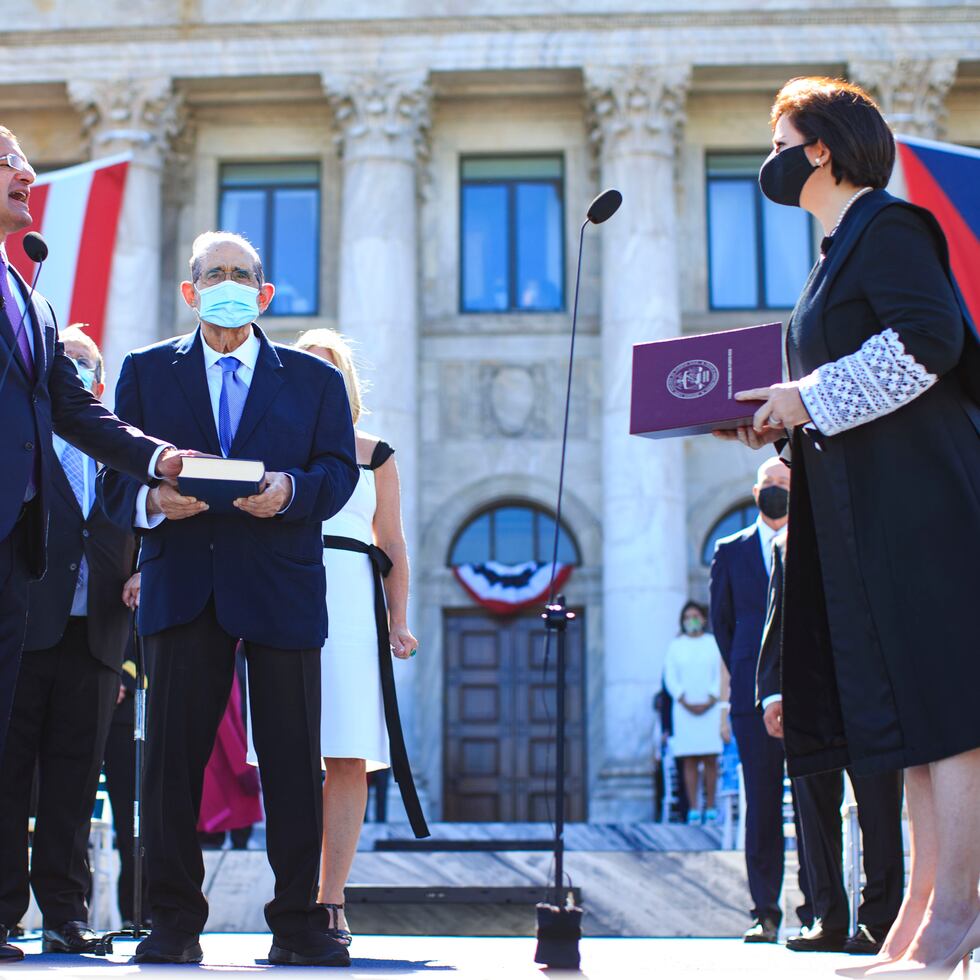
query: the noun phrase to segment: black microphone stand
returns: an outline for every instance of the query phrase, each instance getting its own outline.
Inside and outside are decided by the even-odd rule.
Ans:
[[[138,940],[149,934],[142,927],[143,867],[144,852],[142,842],[141,810],[143,775],[143,760],[146,725],[146,679],[142,640],[137,627],[137,617],[135,609],[133,615],[133,636],[136,671],[134,698],[134,763],[135,769],[133,823],[133,928],[106,933],[98,942],[94,950],[95,955],[105,956],[113,952],[113,940],[119,938]]]
[[[537,904],[537,946],[534,961],[552,968],[579,970],[580,964],[579,944],[583,909],[575,905],[572,889],[565,894],[564,868],[566,717],[567,625],[576,615],[567,609],[564,595],[555,596],[554,585],[557,563],[567,446],[584,233],[588,223],[600,224],[613,215],[622,202],[622,194],[610,188],[595,198],[580,229],[563,428],[549,598],[542,616],[546,631],[545,662],[551,633],[556,633],[556,752],[554,868],[555,874],[552,901]]]

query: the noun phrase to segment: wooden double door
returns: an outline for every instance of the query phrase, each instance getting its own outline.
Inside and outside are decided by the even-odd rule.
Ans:
[[[547,673],[543,672],[546,634],[539,612],[508,619],[489,616],[478,610],[448,611],[444,613],[445,686],[444,785],[443,820],[468,822],[547,822],[554,817],[555,729],[556,707],[555,674],[557,636],[552,634]],[[586,820],[586,764],[584,710],[584,615],[577,609],[567,631],[567,677],[566,820]]]

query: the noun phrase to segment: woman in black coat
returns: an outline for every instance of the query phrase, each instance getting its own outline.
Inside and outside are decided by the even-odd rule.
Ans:
[[[980,942],[980,708],[980,649],[971,612],[980,595],[980,347],[951,277],[945,239],[931,213],[895,199],[884,190],[894,164],[894,139],[872,100],[861,89],[840,81],[811,78],[788,82],[772,107],[773,151],[760,172],[761,190],[776,203],[801,206],[822,222],[826,238],[788,326],[787,353],[792,381],[736,396],[764,401],[750,426],[728,435],[753,448],[789,439],[793,472],[783,627],[785,744],[791,776],[850,766],[859,775],[904,768],[914,843],[911,879],[905,902],[871,975],[942,975]]]

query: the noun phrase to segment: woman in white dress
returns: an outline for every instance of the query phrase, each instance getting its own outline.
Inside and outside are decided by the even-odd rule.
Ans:
[[[398,720],[390,655],[404,659],[415,656],[419,646],[406,621],[410,569],[402,524],[398,473],[391,446],[354,428],[360,478],[347,505],[323,525],[329,632],[321,657],[321,747],[326,773],[323,790],[324,827],[319,901],[329,912],[333,937],[348,944],[351,938],[344,912],[344,890],[355,855],[367,803],[367,773],[392,766],[417,836],[428,836],[415,794]],[[360,384],[349,346],[338,332],[326,328],[304,332],[295,345],[334,364],[345,378],[355,428],[362,410]],[[383,595],[380,575],[386,575]]]
[[[705,632],[708,612],[700,604],[689,600],[683,608],[680,617],[682,633],[670,643],[666,654],[663,684],[673,700],[671,752],[681,765],[689,804],[688,824],[702,823],[702,815],[697,807],[699,776],[699,768],[703,767],[704,824],[716,824],[718,819],[715,803],[717,780],[717,760],[722,751],[722,710],[723,668],[720,653],[713,636]]]

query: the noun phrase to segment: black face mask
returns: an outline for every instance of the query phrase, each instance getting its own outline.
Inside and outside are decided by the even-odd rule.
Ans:
[[[811,164],[805,153],[805,146],[813,145],[814,141],[784,149],[778,153],[774,151],[763,164],[759,173],[759,185],[764,195],[775,203],[788,206],[799,206],[802,189],[809,178],[818,167]]]
[[[783,487],[771,485],[763,488],[759,491],[758,504],[759,509],[764,516],[773,520],[781,519],[786,516],[788,512],[789,492]]]

